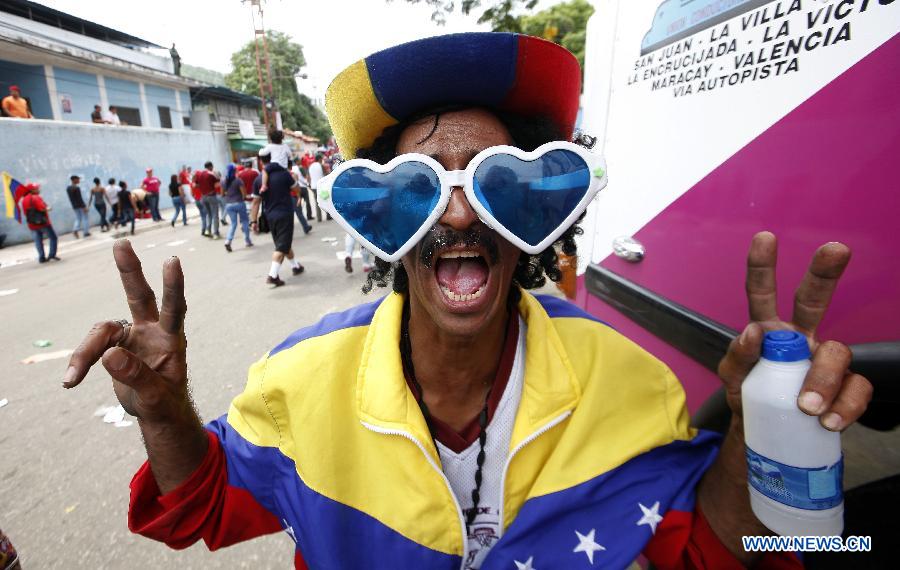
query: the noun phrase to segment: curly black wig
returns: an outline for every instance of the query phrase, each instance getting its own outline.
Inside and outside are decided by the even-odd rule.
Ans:
[[[515,285],[528,289],[538,288],[546,284],[547,277],[556,283],[563,278],[558,263],[557,248],[566,255],[575,256],[577,251],[575,236],[583,233],[578,224],[583,218],[583,213],[579,220],[565,231],[556,242],[539,254],[532,255],[522,252],[513,277],[513,291],[517,290]],[[497,110],[490,110],[509,131],[515,146],[528,152],[547,142],[567,139],[555,124],[545,116],[525,116]],[[454,105],[429,110],[418,114],[396,125],[386,128],[370,147],[357,150],[357,156],[385,164],[397,156],[396,149],[401,133],[409,126],[428,117],[433,117],[434,122],[431,132],[421,142],[431,137],[436,129],[443,113],[465,109],[465,106]],[[408,276],[401,262],[390,263],[377,258],[362,288],[363,293],[368,293],[375,287],[387,287],[390,283],[394,292],[406,293],[408,289]]]

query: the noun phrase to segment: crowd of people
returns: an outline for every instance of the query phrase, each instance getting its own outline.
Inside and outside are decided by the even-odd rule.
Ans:
[[[312,220],[323,221],[322,212],[315,198],[319,181],[342,159],[334,144],[316,153],[295,154],[284,142],[284,132],[275,130],[269,134],[270,143],[261,150],[256,158],[226,165],[224,172],[215,169],[211,160],[195,171],[188,164],[170,176],[168,191],[174,208],[169,223],[174,228],[179,221],[183,227],[188,225],[188,206],[195,205],[199,214],[201,235],[212,240],[223,239],[221,227],[227,227],[223,248],[231,254],[238,227],[242,233],[245,247],[253,247],[252,233],[271,233],[275,248],[266,283],[276,286],[285,285],[277,270],[287,258],[294,275],[302,274],[303,268],[295,258],[291,247],[295,216],[306,234],[312,232]],[[145,179],[132,189],[125,180],[109,178],[105,184],[97,177],[90,188],[83,189],[81,175],[72,174],[66,193],[75,218],[72,233],[75,239],[88,238],[95,224],[103,232],[122,229],[134,234],[136,218],[150,218],[155,222],[163,221],[159,206],[163,182],[147,167]],[[58,236],[50,219],[51,206],[40,196],[40,184],[30,183],[25,186],[26,193],[19,203],[33,238],[40,263],[61,259],[57,254]],[[348,234],[345,238],[344,271],[353,272],[352,262],[356,241]],[[370,253],[361,247],[364,273],[370,271],[373,265]],[[94,224],[91,220],[92,207],[100,219]],[[45,251],[44,241],[49,241],[49,251]]]

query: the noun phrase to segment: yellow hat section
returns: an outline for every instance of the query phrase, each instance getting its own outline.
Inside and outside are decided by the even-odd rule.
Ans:
[[[343,71],[332,81],[326,92],[326,113],[337,143],[345,159],[355,158],[357,151],[370,145],[382,132],[386,127],[399,123],[397,119],[388,114],[382,107],[375,96],[365,60],[360,60]]]

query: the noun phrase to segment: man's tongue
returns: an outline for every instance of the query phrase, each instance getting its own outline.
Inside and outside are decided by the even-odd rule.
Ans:
[[[453,258],[451,259],[439,259],[436,265],[436,274],[438,283],[458,295],[465,295],[475,293],[487,281],[488,269],[482,258]]]

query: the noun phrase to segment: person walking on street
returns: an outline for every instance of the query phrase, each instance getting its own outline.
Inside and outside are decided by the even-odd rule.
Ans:
[[[299,186],[299,193],[298,208],[302,207],[304,201],[305,203],[306,219],[310,221],[313,219],[312,212],[312,206],[310,201],[309,184],[309,179],[308,170],[300,164],[299,158],[292,168],[292,172]]]
[[[83,231],[85,237],[90,237],[90,225],[88,213],[88,208],[83,199],[79,184],[81,179],[77,174],[70,177],[71,184],[67,188],[67,194],[71,205],[75,214],[75,223],[73,233],[75,238],[79,239],[79,228]]]
[[[357,242],[349,233],[345,233],[345,257],[344,261],[345,265],[345,271],[348,273],[352,273],[352,259],[354,248]],[[362,266],[363,272],[367,273],[372,269],[373,265],[370,252],[360,244],[360,250],[363,262]]]
[[[9,95],[2,100],[2,109],[6,116],[17,118],[32,119],[33,117],[29,109],[28,101],[22,97],[18,85],[11,85],[9,88]]]
[[[109,223],[107,220],[107,204],[109,201],[107,197],[106,189],[102,186],[99,178],[96,177],[93,179],[94,185],[91,189],[88,204],[88,209],[92,203],[100,216],[100,222],[101,232],[105,232],[109,230]]]
[[[254,182],[254,200],[250,216],[252,229],[258,232],[258,220],[260,213],[266,217],[275,247],[272,257],[272,261],[266,283],[279,287],[286,284],[280,279],[279,271],[285,257],[289,260],[293,275],[300,275],[304,270],[303,266],[296,260],[292,249],[294,208],[290,189],[296,184],[289,172],[273,161],[268,171],[268,187],[266,192],[260,196],[261,176]],[[265,147],[258,155],[264,171],[270,163],[271,156]]]
[[[241,180],[247,193],[246,201],[252,202],[253,198],[252,192],[256,178],[260,175],[259,171],[254,168],[252,165],[240,166],[238,168],[237,175]]]
[[[118,228],[120,215],[119,217],[118,193],[120,189],[116,183],[115,178],[109,178],[108,183],[105,189],[107,199],[111,207],[111,215],[109,219],[110,223],[113,223],[115,228]]]
[[[297,162],[295,162],[291,169],[291,174],[296,184],[291,190],[291,194],[294,205],[294,211],[298,220],[303,228],[304,235],[310,233],[312,229],[309,223],[303,214],[301,201],[303,195],[304,185],[309,185],[301,171]]]
[[[119,189],[118,198],[120,215],[119,222],[124,227],[130,221],[131,225],[130,232],[133,236],[135,232],[135,219],[137,207],[135,198],[127,188],[127,184],[124,180],[119,182]]]
[[[192,201],[188,198],[191,193],[191,181],[192,183],[191,166],[183,165],[178,175],[179,182],[182,186],[184,197],[188,200],[184,203],[186,204]]]
[[[316,160],[308,167],[309,177],[309,184],[312,196],[316,201],[315,205],[316,213],[316,220],[321,223],[322,220],[322,213],[318,203],[318,199],[317,188],[319,180],[325,175],[324,168],[324,155],[321,153],[317,153],[315,158]]]
[[[171,222],[171,226],[174,227],[178,217],[179,211],[181,212],[184,226],[188,225],[187,223],[185,197],[184,189],[179,180],[179,175],[173,174],[171,177],[169,185],[169,191],[170,197],[174,206],[174,214]]]
[[[226,176],[223,185],[225,189],[224,198],[226,202],[225,212],[226,212],[231,221],[225,244],[225,249],[229,252],[233,251],[231,246],[237,227],[238,219],[240,220],[241,228],[244,234],[246,247],[253,247],[250,235],[248,215],[245,200],[247,192],[240,178],[236,177],[236,168],[234,164],[229,164],[226,171]]]
[[[146,178],[141,182],[141,188],[147,192],[147,202],[153,221],[162,221],[158,206],[159,204],[159,193],[161,185],[161,181],[153,175],[153,168],[146,168]]]
[[[196,181],[200,171],[198,171],[192,175],[191,192],[191,197],[199,212],[201,220],[201,236],[207,236],[210,230],[210,222],[207,209],[203,202],[199,187],[197,186]]]
[[[202,202],[203,206],[201,213],[205,219],[204,227],[205,231],[204,236],[216,239],[222,238],[219,231],[219,204],[216,194],[216,185],[220,182],[213,170],[213,162],[207,161],[204,166],[204,170],[199,171],[195,176],[194,183],[200,197],[198,204]]]
[[[220,219],[221,224],[227,226],[228,222],[225,211],[226,203],[224,196],[225,188],[222,183],[222,174],[218,171],[214,172],[218,180],[215,189],[216,190],[215,195],[219,205]]]
[[[207,230],[206,223],[207,222],[198,189],[195,184],[195,180],[196,174],[192,172],[192,168],[184,164],[179,175],[179,180],[182,186],[185,205],[185,210],[188,204],[194,204],[197,208],[200,215],[201,223],[201,235],[205,235]]]
[[[21,208],[24,213],[28,227],[31,232],[38,254],[39,263],[44,263],[50,259],[61,260],[57,255],[57,243],[58,239],[49,217],[50,208],[40,196],[40,184],[27,184],[28,193],[20,201]],[[49,255],[45,255],[43,240],[45,236],[49,239]]]

